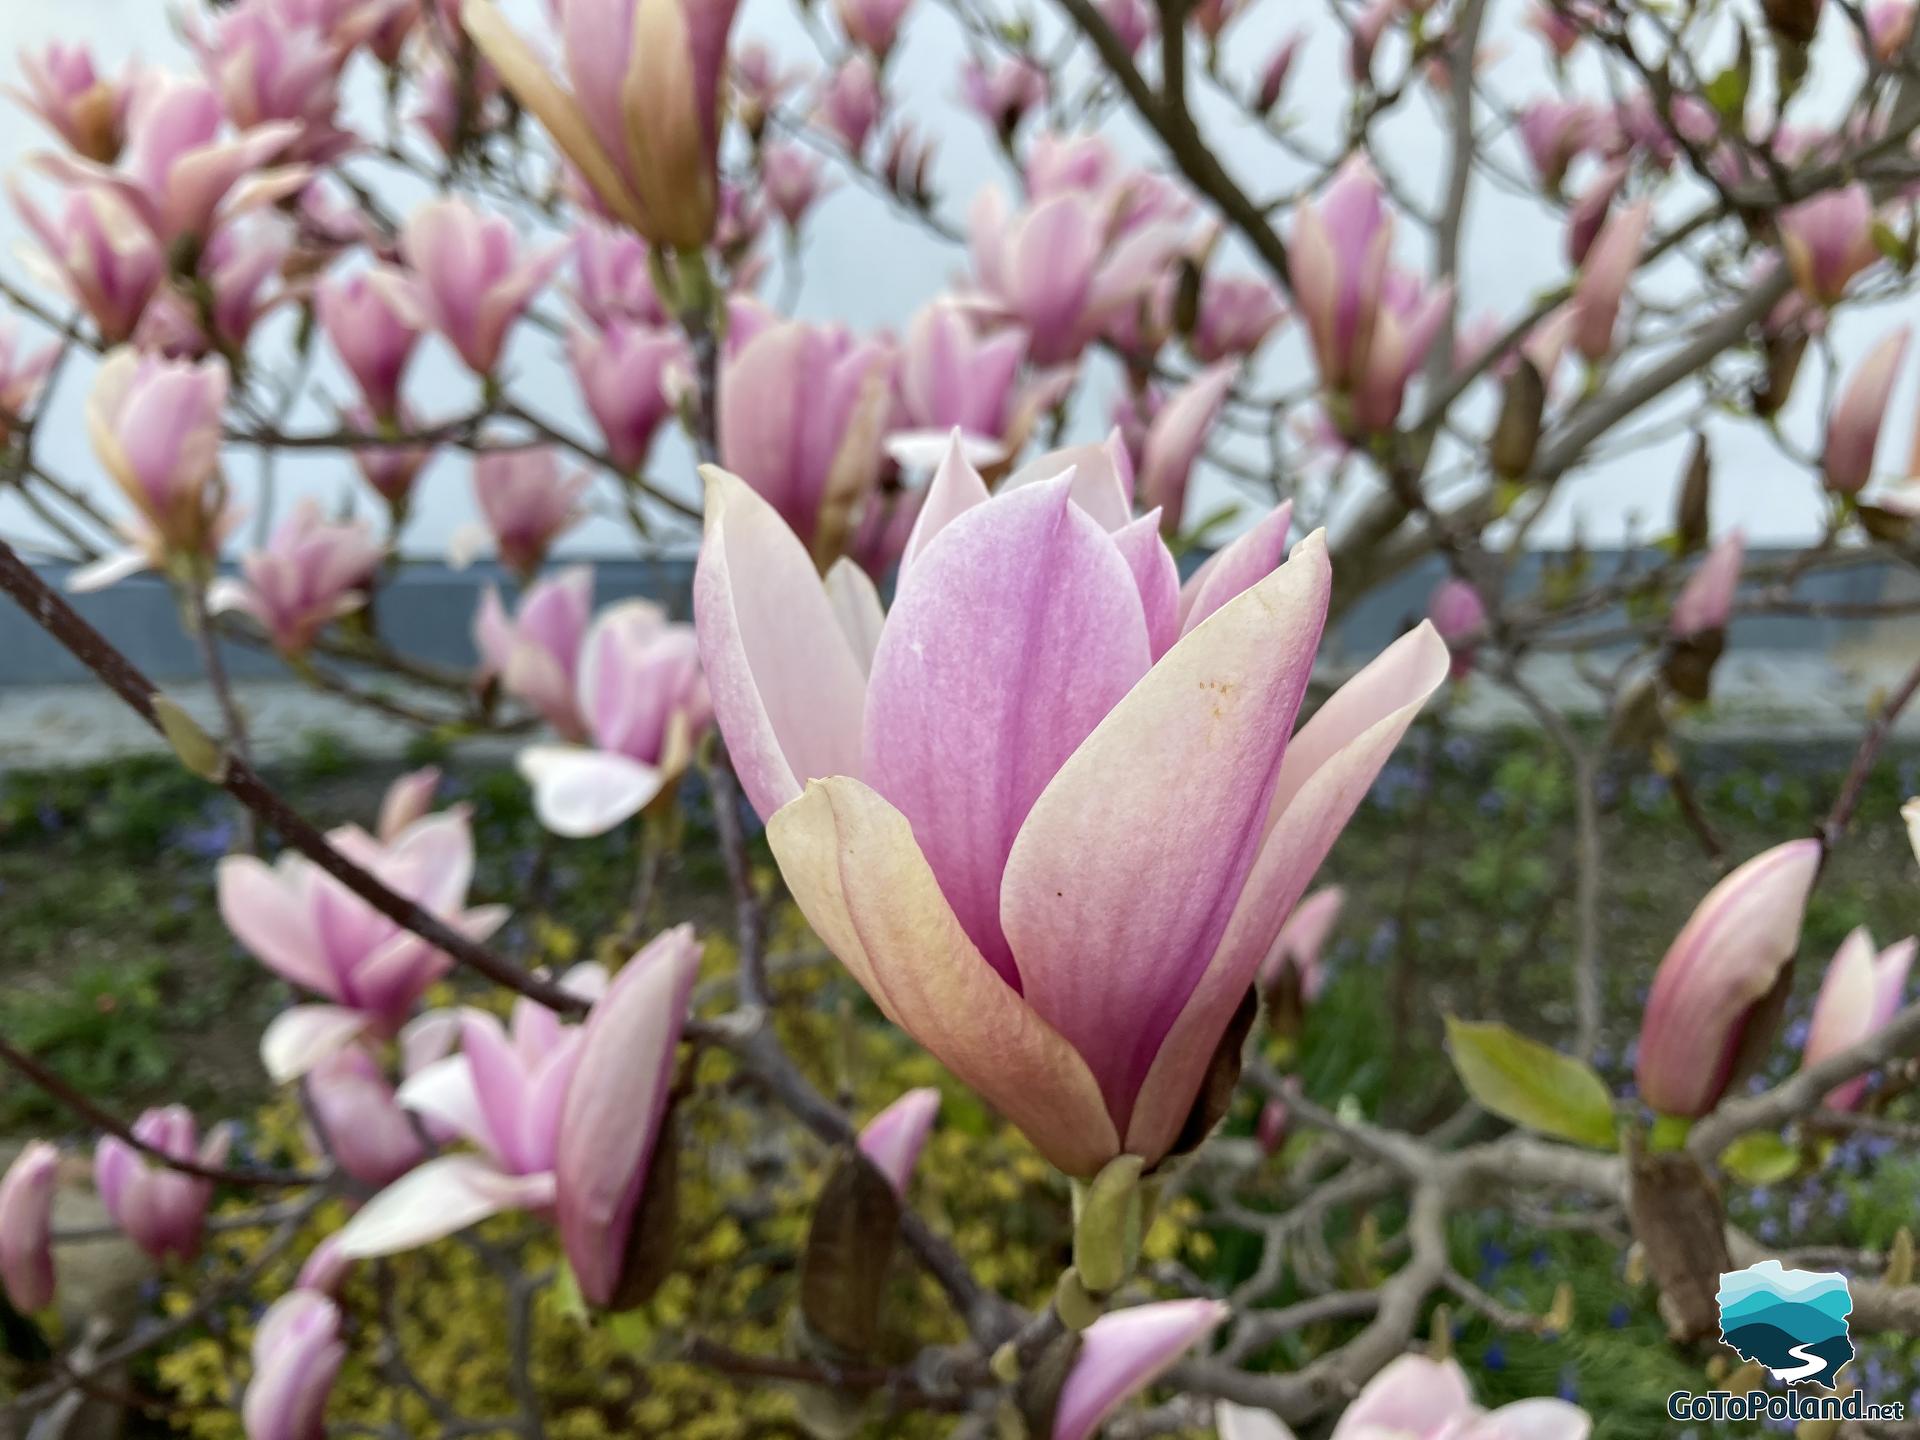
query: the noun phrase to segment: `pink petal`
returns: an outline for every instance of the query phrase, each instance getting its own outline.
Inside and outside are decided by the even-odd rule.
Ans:
[[[516,758],[516,769],[533,786],[535,811],[545,828],[567,839],[601,835],[639,812],[659,794],[664,778],[660,769],[615,753],[563,746],[532,746],[521,751]]]
[[[280,1085],[301,1078],[324,1060],[348,1046],[368,1028],[368,1017],[359,1011],[331,1005],[297,1005],[277,1015],[262,1033],[260,1048],[262,1062],[271,1080]]]
[[[1285,501],[1211,557],[1194,574],[1181,589],[1181,633],[1189,631],[1223,605],[1278,567],[1287,553],[1287,541],[1291,523],[1292,501]]]
[[[377,1194],[338,1233],[338,1253],[349,1260],[396,1254],[442,1239],[495,1214],[548,1208],[554,1201],[554,1179],[551,1173],[509,1177],[478,1156],[452,1155],[429,1160]]]
[[[1083,1331],[1080,1348],[1060,1393],[1052,1431],[1052,1440],[1088,1440],[1125,1401],[1145,1388],[1227,1319],[1228,1306],[1212,1300],[1175,1300],[1133,1307],[1104,1315]]]

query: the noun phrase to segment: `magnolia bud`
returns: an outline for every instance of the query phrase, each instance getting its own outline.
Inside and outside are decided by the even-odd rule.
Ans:
[[[1505,383],[1500,412],[1489,443],[1489,458],[1494,474],[1503,479],[1517,482],[1527,473],[1538,445],[1546,396],[1543,377],[1532,361],[1523,356],[1518,358]]]
[[[1710,498],[1712,474],[1712,457],[1706,435],[1696,434],[1690,450],[1676,505],[1674,531],[1681,554],[1692,553],[1705,545],[1710,529]]]

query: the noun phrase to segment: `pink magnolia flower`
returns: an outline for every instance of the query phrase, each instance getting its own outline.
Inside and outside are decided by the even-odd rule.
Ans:
[[[1462,678],[1472,670],[1479,640],[1485,636],[1487,612],[1477,589],[1468,582],[1456,577],[1450,577],[1439,584],[1429,599],[1428,617],[1453,654],[1453,674],[1456,679]]]
[[[895,385],[896,411],[905,428],[889,439],[890,449],[911,439],[915,455],[925,448],[920,442],[931,440],[942,455],[949,432],[958,428],[979,463],[993,463],[1005,458],[1020,409],[1018,380],[1027,350],[1027,335],[1016,327],[983,333],[967,309],[955,301],[938,299],[919,310],[909,323],[899,356]]]
[[[940,1107],[941,1098],[938,1089],[926,1087],[909,1091],[887,1106],[863,1127],[858,1138],[858,1149],[887,1180],[897,1198],[904,1203],[913,1172]]]
[[[990,68],[978,60],[970,59],[963,64],[960,72],[961,100],[985,120],[998,136],[1010,137],[1028,113],[1046,104],[1050,92],[1046,73],[1038,64],[1024,56],[1012,56],[999,61]]]
[[[507,1028],[485,1011],[459,1012],[459,1052],[420,1067],[400,1086],[399,1101],[439,1134],[470,1142],[476,1150],[441,1155],[413,1169],[370,1200],[339,1234],[340,1253],[351,1260],[392,1254],[440,1239],[506,1210],[552,1211],[561,1111],[580,1062],[585,1034],[582,1026],[564,1023],[554,1012],[524,997],[515,1000]],[[568,974],[563,986],[598,1004],[607,984],[599,966],[583,966]]]
[[[1677,639],[1683,640],[1725,629],[1730,619],[1744,560],[1744,533],[1736,528],[1718,542],[1690,576],[1676,598],[1669,620],[1669,632]]]
[[[56,345],[50,344],[30,350],[25,343],[19,327],[8,321],[0,320],[0,443],[4,443],[14,423],[28,417],[59,352]]]
[[[1348,48],[1348,76],[1357,87],[1371,84],[1374,58],[1379,43],[1388,29],[1402,13],[1401,0],[1370,0],[1354,19],[1351,29]]]
[[[1543,41],[1557,60],[1564,61],[1586,35],[1579,10],[1558,0],[1538,0],[1529,7],[1526,23]]]
[[[605,328],[620,320],[654,328],[667,325],[671,318],[653,287],[647,245],[631,232],[617,229],[595,219],[584,220],[574,241],[575,286],[572,294],[581,311],[593,324]]]
[[[1352,423],[1362,432],[1390,428],[1399,411],[1407,382],[1424,358],[1451,304],[1451,284],[1429,289],[1409,273],[1394,268],[1391,257],[1393,225],[1378,176],[1362,157],[1347,162],[1318,201],[1298,207],[1292,234],[1295,291],[1313,341],[1322,383],[1337,395],[1349,397]]]
[[[537,572],[554,540],[585,517],[580,501],[591,485],[591,476],[585,472],[563,473],[556,452],[548,447],[488,451],[476,456],[473,468],[473,491],[484,521],[504,565],[525,580]]]
[[[849,39],[879,59],[884,59],[891,51],[897,39],[900,27],[913,0],[836,0],[835,10]]]
[[[1114,238],[1112,229],[1116,216],[1114,199],[1078,189],[1062,189],[1011,215],[998,189],[982,190],[969,215],[969,251],[975,275],[987,299],[1028,333],[1030,357],[1039,366],[1055,366],[1077,359],[1086,346],[1127,309],[1138,305],[1167,271],[1181,248],[1183,226],[1173,221],[1146,223]]]
[[[362,1046],[352,1045],[321,1060],[305,1077],[309,1114],[321,1148],[352,1178],[373,1188],[388,1185],[422,1161],[426,1154],[412,1122],[398,1101],[393,1087],[374,1058]]]
[[[1850,933],[1832,958],[1814,1006],[1803,1052],[1802,1067],[1810,1068],[1871,1038],[1887,1025],[1901,1007],[1905,984],[1915,953],[1915,941],[1911,937],[1880,951],[1864,926]],[[1846,1111],[1857,1108],[1866,1093],[1868,1081],[1864,1074],[1837,1085],[1823,1100],[1827,1109]]]
[[[572,740],[585,736],[585,726],[574,699],[580,654],[592,610],[594,581],[592,567],[574,566],[528,587],[510,620],[495,586],[486,588],[474,619],[473,636],[481,662],[475,679],[481,684],[497,678],[504,690],[534,706],[558,733]]]
[[[1321,954],[1344,905],[1345,891],[1337,885],[1323,887],[1301,901],[1287,918],[1258,971],[1257,982],[1264,992],[1289,971],[1298,979],[1300,997],[1309,1002],[1317,998],[1325,983]]]
[[[1284,38],[1271,54],[1262,70],[1254,106],[1262,115],[1270,112],[1278,105],[1284,93],[1286,84],[1307,36],[1305,31],[1294,31]]]
[[[386,502],[397,518],[403,518],[409,506],[415,482],[433,454],[431,445],[412,443],[356,444],[352,451],[355,464],[366,481]],[[361,434],[371,435],[389,431],[396,435],[418,430],[414,420],[404,407],[391,421],[383,421],[364,405],[349,407],[344,418],[349,428]]]
[[[272,122],[289,122],[297,127],[285,152],[302,160],[326,161],[337,157],[353,146],[353,138],[335,125],[341,58],[329,36],[307,17],[291,16],[282,0],[246,0],[221,14],[209,32],[194,37],[203,73],[218,92],[230,120],[243,130]]]
[[[15,208],[41,247],[31,258],[47,287],[70,298],[90,316],[102,342],[112,346],[130,339],[165,273],[166,261],[159,244],[134,209],[112,189],[99,185],[80,186],[64,194],[57,215],[40,210],[14,181],[8,185]]]
[[[245,554],[240,562],[245,580],[220,584],[212,598],[216,611],[238,610],[250,615],[264,628],[278,650],[289,657],[303,653],[328,624],[362,607],[386,549],[365,521],[327,522],[316,500],[307,497],[278,526],[264,549]]]
[[[555,1168],[557,1223],[564,1252],[583,1297],[593,1305],[617,1308],[627,1288],[631,1233],[663,1133],[679,1041],[699,968],[700,948],[689,925],[663,933],[627,962],[587,1017],[577,1069],[561,1108]]]
[[[387,419],[398,415],[402,380],[420,334],[410,315],[412,307],[394,302],[399,279],[388,271],[380,279],[365,271],[346,276],[332,275],[321,281],[313,294],[316,317],[374,414]]]
[[[1865,7],[1865,17],[1868,49],[1875,59],[1886,66],[1896,64],[1904,53],[1914,28],[1915,14],[1914,0],[1874,0]]]
[[[1157,15],[1152,5],[1146,0],[1101,0],[1097,8],[1128,54],[1137,53],[1149,36],[1157,33]]]
[[[242,1403],[241,1417],[247,1440],[325,1440],[325,1412],[333,1386],[345,1359],[346,1347],[340,1337],[341,1315],[334,1301],[311,1289],[296,1289],[278,1299],[261,1318],[252,1345],[253,1372]]]
[[[213,541],[220,504],[216,494],[223,416],[228,390],[226,362],[214,358],[197,364],[160,360],[124,348],[111,353],[98,369],[87,403],[88,429],[97,458],[157,537],[171,550],[198,555]]]
[[[1857,183],[1823,192],[1781,212],[1778,223],[1781,246],[1800,292],[1816,304],[1830,305],[1842,298],[1851,279],[1881,258],[1872,238],[1874,206],[1866,186]]]
[[[568,343],[568,353],[575,379],[607,445],[608,456],[616,467],[627,473],[637,472],[644,464],[658,427],[675,413],[668,383],[669,376],[687,366],[687,344],[675,330],[650,328],[617,319],[603,328],[576,327]]]
[[[217,868],[217,898],[222,918],[243,947],[282,978],[330,1003],[298,1006],[279,1016],[262,1037],[262,1058],[275,1081],[292,1080],[361,1034],[392,1035],[405,1021],[423,992],[451,966],[451,958],[379,912],[310,860],[288,851],[272,866],[250,855],[225,856]],[[506,920],[503,906],[467,907],[466,894],[473,870],[473,842],[467,813],[457,809],[431,814],[384,843],[354,825],[329,831],[328,843],[397,892],[468,936],[482,940]]]
[[[1599,363],[1612,352],[1619,309],[1640,259],[1643,241],[1653,208],[1650,200],[1640,200],[1612,213],[1600,228],[1585,257],[1574,291],[1572,343],[1590,362]]]
[[[1197,321],[1187,343],[1195,358],[1207,365],[1225,359],[1250,358],[1286,317],[1288,311],[1275,286],[1263,277],[1220,275],[1209,273],[1201,284]]]
[[[839,552],[857,509],[873,490],[882,460],[881,443],[889,394],[891,355],[880,342],[859,340],[840,327],[781,322],[757,334],[723,363],[720,374],[718,451],[722,464],[744,478],[772,504],[790,527],[826,559]]]
[[[1058,1398],[1050,1440],[1089,1440],[1119,1407],[1150,1384],[1222,1324],[1229,1314],[1228,1306],[1212,1300],[1173,1300],[1137,1306],[1104,1314],[1081,1333],[1080,1344]]]
[[[824,163],[816,154],[799,144],[768,143],[761,151],[761,177],[769,202],[790,229],[797,229],[809,210],[832,186],[823,180]]]
[[[1887,406],[1911,337],[1910,327],[1903,326],[1882,338],[1855,370],[1829,414],[1823,458],[1823,478],[1828,489],[1845,496],[1858,493],[1870,479]]]
[[[1308,879],[1447,664],[1445,648],[1426,626],[1397,643],[1288,741],[1326,611],[1330,572],[1317,533],[1274,571],[1287,520],[1281,511],[1222,552],[1179,596],[1156,516],[1128,519],[1124,495],[1076,497],[1078,471],[989,494],[956,450],[937,474],[902,562],[895,603],[883,622],[873,595],[823,586],[803,545],[748,485],[713,469],[695,591],[696,624],[721,730],[791,890],[812,925],[888,1015],[1008,1116],[1062,1171],[1085,1177],[1124,1150],[1157,1163],[1180,1134],[1227,1022]],[[1155,836],[1150,867],[1116,837]]]
[[[533,787],[536,813],[547,828],[568,838],[600,834],[639,812],[683,772],[711,719],[711,707],[692,626],[669,623],[663,610],[647,601],[637,600],[610,607],[595,620],[580,651],[576,703],[591,748],[537,745],[520,751],[517,768]]]
[[[116,161],[125,139],[126,113],[132,87],[131,76],[114,83],[98,76],[88,47],[54,42],[38,53],[22,49],[18,55],[22,85],[3,87],[6,94],[39,119],[79,155],[102,165]]]
[[[0,1286],[16,1311],[28,1316],[51,1304],[57,1287],[52,1242],[52,1207],[58,1180],[60,1157],[56,1147],[43,1140],[30,1140],[20,1151],[0,1181]]]
[[[1540,184],[1546,190],[1557,192],[1573,162],[1583,155],[1605,148],[1612,136],[1607,114],[1591,102],[1549,98],[1532,102],[1520,111],[1517,132]]]
[[[311,1291],[330,1296],[336,1295],[352,1265],[352,1260],[340,1253],[337,1232],[324,1238],[310,1253],[296,1276],[295,1284],[297,1289]]]
[[[1576,267],[1582,264],[1591,250],[1624,184],[1627,172],[1624,164],[1616,162],[1603,169],[1580,194],[1569,208],[1567,224],[1567,255],[1570,263]]]
[[[1774,1006],[1785,998],[1778,986],[1798,944],[1805,908],[1821,859],[1821,842],[1810,838],[1777,846],[1751,859],[1720,881],[1699,905],[1662,960],[1648,997],[1638,1044],[1637,1077],[1642,1100],[1663,1115],[1697,1117],[1710,1112],[1755,1056],[1755,1047],[1771,1039]]]
[[[1552,1397],[1515,1401],[1490,1412],[1474,1403],[1467,1378],[1454,1360],[1436,1362],[1420,1355],[1407,1353],[1392,1361],[1369,1381],[1342,1414],[1329,1440],[1514,1440],[1587,1440],[1593,1425],[1586,1413],[1570,1403]],[[1222,1403],[1216,1408],[1219,1440],[1291,1440],[1290,1433],[1271,1413]]]
[[[847,57],[833,72],[820,96],[818,114],[821,121],[852,155],[859,156],[885,104],[878,71],[868,55],[856,53]]]
[[[243,351],[257,323],[287,296],[284,291],[271,288],[281,277],[294,242],[287,224],[277,215],[255,213],[223,222],[202,249],[197,268],[207,301],[207,319],[211,321],[212,334],[205,336],[197,305],[188,307],[200,354],[215,349]],[[151,305],[141,328],[153,312]]]
[[[382,844],[390,844],[414,823],[424,818],[432,808],[432,801],[442,779],[442,773],[438,766],[427,766],[402,774],[390,783],[384,795],[376,827],[376,835]]]
[[[431,202],[413,213],[400,232],[399,248],[408,268],[409,285],[387,282],[390,300],[413,322],[439,330],[475,374],[492,375],[501,358],[510,328],[564,259],[566,246],[559,245],[524,254],[511,223],[500,215],[484,214],[458,198]]]
[[[96,1146],[94,1173],[96,1189],[111,1220],[134,1244],[155,1261],[190,1261],[199,1253],[212,1187],[211,1181],[167,1167],[116,1136],[106,1136]],[[182,1105],[172,1105],[143,1112],[131,1129],[136,1139],[174,1160],[194,1161],[207,1168],[224,1165],[231,1136],[226,1126],[217,1126],[202,1144],[193,1115]]]
[[[286,153],[301,131],[299,123],[281,120],[229,131],[221,96],[201,81],[154,71],[143,78],[129,102],[126,125],[127,143],[118,170],[67,157],[49,157],[42,165],[59,177],[110,184],[127,200],[163,245],[211,235],[218,220],[285,199],[304,186],[310,174],[302,164],[269,165]]]
[[[1227,360],[1208,368],[1168,397],[1149,425],[1143,447],[1138,481],[1141,503],[1161,510],[1162,528],[1170,534],[1180,527],[1191,470],[1204,451],[1206,440],[1231,388],[1239,366]]]
[[[1256,1142],[1264,1155],[1271,1156],[1279,1152],[1286,1140],[1291,1119],[1289,1107],[1280,1099],[1269,1099],[1264,1103],[1256,1121],[1255,1134]],[[1228,1434],[1223,1425],[1222,1436]]]
[[[521,104],[534,115],[609,212],[657,244],[693,251],[711,238],[719,206],[717,164],[727,48],[737,0],[679,0],[644,4],[639,0],[570,0],[560,23],[570,94],[488,0],[466,0],[460,16],[468,32]]]

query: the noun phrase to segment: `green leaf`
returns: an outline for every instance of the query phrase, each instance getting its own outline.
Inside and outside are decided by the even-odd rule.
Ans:
[[[1604,1082],[1590,1066],[1529,1039],[1496,1022],[1469,1022],[1447,1017],[1448,1044],[1454,1066],[1466,1090],[1482,1107],[1526,1129],[1606,1150],[1617,1148],[1612,1102]]]
[[[1722,116],[1730,120],[1740,120],[1744,114],[1750,77],[1742,68],[1736,65],[1722,71],[1705,86],[1704,96],[1710,105]]]
[[[1762,1131],[1749,1134],[1733,1142],[1721,1155],[1720,1162],[1725,1171],[1745,1185],[1775,1185],[1793,1176],[1801,1167],[1801,1153],[1775,1133]]]

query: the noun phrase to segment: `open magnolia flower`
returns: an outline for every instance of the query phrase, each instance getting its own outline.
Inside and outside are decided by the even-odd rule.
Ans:
[[[1361,1389],[1335,1426],[1330,1440],[1586,1440],[1592,1430],[1592,1420],[1580,1407],[1556,1398],[1526,1398],[1487,1412],[1473,1401],[1469,1380],[1456,1362],[1409,1354],[1392,1361]],[[1271,1413],[1222,1402],[1217,1408],[1218,1440],[1292,1440],[1293,1432]]]
[[[955,446],[935,480],[907,548],[891,614],[850,565],[819,578],[803,544],[743,481],[709,468],[706,533],[695,581],[695,618],[716,714],[746,792],[768,822],[771,847],[806,918],[886,1013],[1009,1117],[1064,1172],[1086,1177],[1123,1152],[1157,1163],[1216,1119],[1198,1099],[1261,962],[1314,872],[1420,706],[1448,673],[1447,647],[1423,624],[1354,678],[1290,741],[1326,614],[1331,576],[1323,538],[1310,535],[1278,569],[1288,518],[1279,510],[1217,556],[1181,590],[1154,513],[1135,519],[1116,466],[1032,467],[993,498]]]

